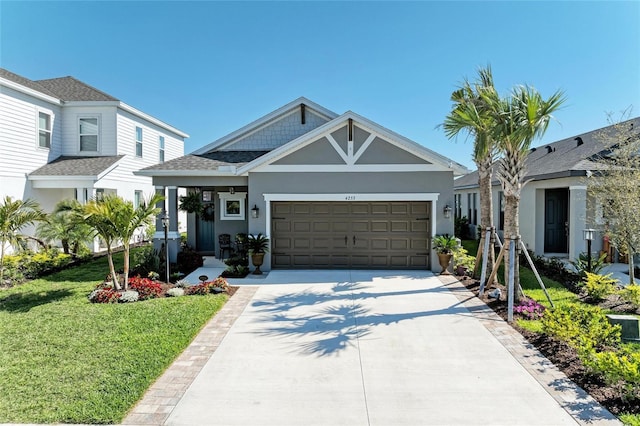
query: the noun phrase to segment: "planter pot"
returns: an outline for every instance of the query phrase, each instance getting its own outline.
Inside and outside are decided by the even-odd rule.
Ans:
[[[459,276],[464,276],[467,274],[468,268],[467,268],[463,266],[457,266],[456,270],[456,274]]]
[[[446,254],[438,253],[438,255],[439,263],[442,269],[442,271],[439,275],[449,275],[451,274],[448,270],[449,265],[453,256],[452,254]]]
[[[262,274],[262,271],[260,270],[260,266],[262,266],[264,259],[264,253],[256,253],[251,255],[252,262],[255,267],[253,274],[258,275]]]

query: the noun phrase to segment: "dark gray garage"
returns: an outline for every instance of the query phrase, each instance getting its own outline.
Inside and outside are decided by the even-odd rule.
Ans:
[[[320,269],[324,268],[411,269],[430,269],[430,221],[431,203],[424,201],[404,202],[400,201],[386,202],[297,202],[282,201],[271,203],[272,268],[301,268]]]

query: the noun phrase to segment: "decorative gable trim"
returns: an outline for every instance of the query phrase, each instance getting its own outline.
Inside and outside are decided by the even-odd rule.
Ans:
[[[272,172],[349,171],[360,171],[364,172],[379,171],[453,171],[455,176],[469,172],[465,167],[367,119],[350,111],[342,115],[288,143],[262,156],[238,169],[238,174],[243,175],[251,171]],[[346,164],[342,165],[277,165],[271,164],[278,160],[316,141],[322,137],[326,138]],[[398,147],[430,164],[355,164],[371,144],[377,136],[389,143]],[[356,125],[371,134],[354,154],[353,140],[348,141],[347,152],[342,149],[331,133],[347,125],[351,119]]]

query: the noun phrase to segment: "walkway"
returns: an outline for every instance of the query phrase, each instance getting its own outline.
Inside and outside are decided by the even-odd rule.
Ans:
[[[614,417],[579,389],[490,310],[452,278],[439,279],[428,272],[322,271],[272,271],[259,287],[242,287],[184,354],[152,388],[124,422],[128,424],[208,425],[541,425],[619,424]],[[239,315],[233,326],[232,311]],[[251,299],[243,312],[242,305]],[[223,338],[225,327],[231,327]]]

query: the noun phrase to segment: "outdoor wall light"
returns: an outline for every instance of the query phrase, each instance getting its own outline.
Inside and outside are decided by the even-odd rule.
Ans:
[[[254,206],[251,210],[252,218],[256,219],[257,218],[259,217],[259,209],[255,203]]]
[[[448,205],[445,205],[443,210],[444,216],[447,219],[451,217],[452,208],[447,204]]]
[[[235,195],[235,189],[234,187],[230,187],[229,189],[229,193],[233,195],[234,193]]]

